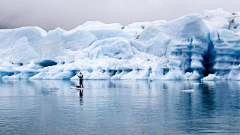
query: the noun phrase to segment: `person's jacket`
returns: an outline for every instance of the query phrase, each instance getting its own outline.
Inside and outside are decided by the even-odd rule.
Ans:
[[[83,79],[83,75],[82,74],[78,74],[80,75],[76,75],[81,79]]]

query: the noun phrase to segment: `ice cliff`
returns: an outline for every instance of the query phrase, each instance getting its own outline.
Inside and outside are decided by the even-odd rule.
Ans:
[[[48,32],[38,27],[25,27],[14,29],[0,29],[0,78],[5,79],[77,79],[76,74],[81,71],[86,79],[164,79],[168,80],[185,79],[195,79],[212,80],[221,79],[240,80],[240,12],[231,13],[227,12],[222,9],[203,11],[201,15],[197,14],[190,14],[168,22],[163,20],[151,22],[137,22],[130,24],[125,27],[118,23],[110,24],[105,24],[97,21],[93,22],[87,22],[70,31],[57,28]]]

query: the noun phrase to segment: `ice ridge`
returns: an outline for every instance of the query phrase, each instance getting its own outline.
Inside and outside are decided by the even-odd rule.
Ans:
[[[38,27],[25,27],[14,29],[0,29],[0,78],[5,79],[79,79],[76,75],[79,71],[84,74],[84,79],[149,79],[182,80],[194,80],[198,79],[209,80],[227,79],[232,80],[240,80],[240,12],[230,13],[220,8],[215,10],[205,10],[201,14],[190,14],[168,22],[164,20],[149,22],[136,22],[123,27],[120,23],[107,24],[97,21],[90,21],[83,24],[72,30],[68,31],[58,28],[48,32]]]

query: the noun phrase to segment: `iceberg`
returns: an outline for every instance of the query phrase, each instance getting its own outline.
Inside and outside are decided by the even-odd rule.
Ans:
[[[59,28],[47,32],[39,27],[25,27],[14,29],[0,29],[0,78],[5,79],[78,79],[77,73],[82,72],[85,79],[111,79],[115,80],[124,79],[132,80],[145,79],[184,80],[215,80],[219,79],[240,80],[240,12],[230,13],[220,8],[215,10],[205,10],[200,14],[189,14],[171,21],[159,20],[151,22],[136,22],[123,26],[118,23],[107,24],[97,21],[89,21],[69,31]]]

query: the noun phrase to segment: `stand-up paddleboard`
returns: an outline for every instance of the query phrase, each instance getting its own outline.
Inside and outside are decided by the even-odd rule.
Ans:
[[[90,90],[90,88],[85,88],[75,87],[71,86],[71,89],[82,90]]]

